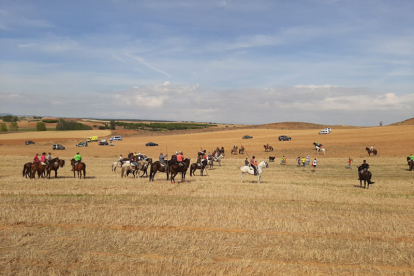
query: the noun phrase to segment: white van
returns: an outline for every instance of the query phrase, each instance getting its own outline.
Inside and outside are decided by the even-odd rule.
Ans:
[[[114,136],[109,139],[111,141],[122,141],[122,137],[120,136]]]
[[[322,130],[318,133],[321,134],[329,134],[330,133],[329,130],[325,129]]]

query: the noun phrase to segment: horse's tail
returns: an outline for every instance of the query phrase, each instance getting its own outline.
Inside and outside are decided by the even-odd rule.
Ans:
[[[87,164],[83,163],[83,170],[84,180],[86,177],[86,165]]]
[[[22,176],[25,177],[25,174],[27,170],[26,165],[26,163],[23,167]]]

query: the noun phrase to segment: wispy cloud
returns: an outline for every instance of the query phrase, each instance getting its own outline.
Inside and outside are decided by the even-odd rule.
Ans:
[[[126,54],[126,55],[142,64],[155,71],[159,73],[163,74],[168,77],[172,77],[171,76],[169,73],[162,70],[156,68],[144,60],[144,58],[135,56],[128,54]]]

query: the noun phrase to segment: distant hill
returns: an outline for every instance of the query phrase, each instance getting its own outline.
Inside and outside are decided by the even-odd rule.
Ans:
[[[389,125],[392,126],[407,125],[414,125],[414,118],[412,118],[399,122],[391,124]]]
[[[261,125],[251,126],[253,128],[257,128],[278,129],[320,129],[329,128],[327,127],[334,129],[344,129],[359,128],[354,126],[340,125],[326,125],[310,123],[302,122],[281,122],[279,123],[274,123]]]

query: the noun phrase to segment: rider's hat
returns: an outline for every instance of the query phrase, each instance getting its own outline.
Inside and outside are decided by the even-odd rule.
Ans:
[[[366,160],[363,160],[363,162],[366,162]]]
[[[75,153],[78,154],[79,154],[79,152]]]

